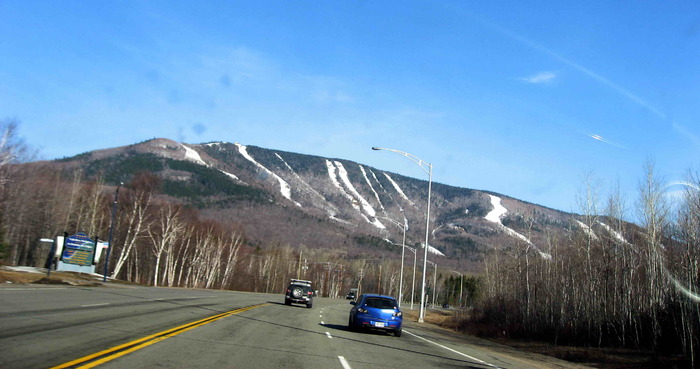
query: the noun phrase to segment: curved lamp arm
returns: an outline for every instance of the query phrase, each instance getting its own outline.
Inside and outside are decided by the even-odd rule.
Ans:
[[[399,154],[407,158],[416,164],[424,170],[427,174],[432,175],[432,164],[428,163],[412,154],[402,151],[388,148],[376,147],[372,147],[372,150],[385,150],[394,152]]]

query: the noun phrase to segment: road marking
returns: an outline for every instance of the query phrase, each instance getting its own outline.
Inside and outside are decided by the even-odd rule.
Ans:
[[[151,335],[120,345],[68,362],[51,368],[51,369],[74,368],[88,369],[105,363],[153,344],[175,336],[179,334],[190,330],[213,322],[226,317],[264,306],[269,305],[265,303],[241,308],[219,314],[164,331]]]
[[[85,305],[81,305],[81,307],[90,307],[103,306],[110,305],[110,303],[99,303],[97,304],[91,304]]]
[[[328,338],[332,339],[333,338],[331,334],[329,332],[325,332]]]
[[[320,323],[321,325],[325,325],[324,321],[321,321]]]
[[[343,356],[338,356],[338,358],[340,362],[344,369],[352,369],[346,360]]]
[[[489,366],[496,368],[500,368],[498,366],[491,364],[479,359],[463,353],[443,345],[433,341],[427,339],[417,335],[409,332],[404,329],[403,332],[430,343],[447,350],[452,352],[483,364]]]

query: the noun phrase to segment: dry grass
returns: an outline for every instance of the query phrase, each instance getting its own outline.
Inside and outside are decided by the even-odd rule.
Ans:
[[[688,361],[680,357],[662,356],[647,352],[637,350],[606,348],[558,346],[542,342],[510,339],[506,337],[485,338],[485,339],[523,351],[544,355],[596,368],[605,369],[643,369],[690,368]],[[459,331],[459,323],[454,318],[455,310],[428,309],[425,314],[424,321],[452,331],[456,333],[467,334]],[[418,321],[418,311],[405,309],[404,317],[412,321]]]
[[[60,284],[86,286],[99,286],[100,284],[94,275],[69,272],[58,272],[52,271],[49,277],[44,273],[39,273],[20,271],[16,271],[0,269],[0,283],[5,284]]]
[[[432,310],[428,309],[425,314],[424,321],[428,323],[437,325],[446,328],[451,328],[452,323],[453,311],[447,310]],[[410,310],[401,308],[405,318],[414,321],[418,321],[418,310]]]

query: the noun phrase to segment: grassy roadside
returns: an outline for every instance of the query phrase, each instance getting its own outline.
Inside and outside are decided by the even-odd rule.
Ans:
[[[645,369],[690,368],[690,364],[685,360],[679,357],[660,356],[650,352],[625,349],[563,346],[556,346],[548,343],[510,339],[506,337],[498,337],[492,338],[484,337],[484,339],[520,350],[553,357],[570,362],[600,369]],[[470,335],[462,329],[462,324],[454,319],[455,311],[450,309],[428,309],[425,314],[424,321],[452,331],[456,333]],[[416,322],[418,318],[418,310],[404,310],[404,317]]]

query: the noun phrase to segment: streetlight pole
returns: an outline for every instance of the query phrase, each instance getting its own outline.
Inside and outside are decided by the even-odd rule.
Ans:
[[[428,193],[426,217],[425,249],[423,268],[421,295],[421,303],[418,322],[423,323],[425,314],[425,294],[426,280],[427,260],[429,244],[430,207],[430,203],[432,182],[432,165],[413,155],[399,150],[377,147],[372,147],[373,150],[385,150],[397,153],[409,159],[417,165],[428,174],[429,178]]]
[[[413,310],[414,299],[415,285],[415,279],[416,273],[415,275],[416,268],[417,254],[417,250],[413,248],[407,246],[405,247],[409,249],[409,251],[413,252],[414,256],[413,271],[412,279],[411,300],[411,305],[410,309]]]
[[[463,280],[464,274],[453,270],[453,272],[459,274],[460,276],[460,291],[459,304],[461,308],[462,306],[463,286]]]
[[[110,252],[113,246],[113,231],[116,215],[116,210],[119,190],[123,183],[124,182],[120,182],[115,192],[115,194],[112,211],[111,217],[111,221],[108,238],[108,246],[106,254],[106,258],[104,266],[103,281],[106,282],[108,271]]]
[[[403,229],[402,253],[401,256],[400,280],[399,291],[399,296],[398,303],[400,309],[403,296],[403,282],[404,264],[405,252],[406,244],[405,246],[406,236],[406,231],[408,227],[407,220],[404,216],[404,223],[403,225],[397,221],[393,219],[386,217],[376,217],[387,220],[394,224]]]
[[[435,304],[437,289],[437,263],[436,263],[429,261],[427,262],[431,264],[434,266],[434,270],[433,289],[433,309],[435,305]]]

